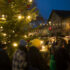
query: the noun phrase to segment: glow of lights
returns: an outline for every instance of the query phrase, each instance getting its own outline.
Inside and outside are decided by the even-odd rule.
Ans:
[[[15,33],[14,29],[13,32],[14,33]]]
[[[47,52],[48,51],[46,47],[43,45],[41,50],[39,51],[43,52]]]
[[[7,20],[4,18],[2,18],[2,20]]]
[[[13,44],[14,47],[17,47],[18,45],[15,41]]]
[[[3,36],[6,36],[8,34],[4,33],[3,32]]]
[[[27,38],[27,35],[24,35],[24,38]]]
[[[65,37],[64,38],[64,39],[68,45],[68,42],[69,38]]]
[[[42,46],[42,49],[45,49],[45,46]]]
[[[30,4],[33,0],[29,0]]]
[[[51,25],[51,21],[49,21],[49,25]]]
[[[5,15],[3,14],[1,19],[4,20],[6,20]]]
[[[4,27],[1,26],[0,28],[2,29]]]
[[[19,20],[23,18],[22,17],[20,14],[18,17]]]
[[[3,14],[2,17],[3,18],[6,16]]]
[[[31,19],[31,16],[27,16],[27,19]]]
[[[2,17],[3,18],[6,16],[3,14]]]
[[[42,44],[45,42],[41,41],[41,45]]]
[[[3,44],[7,44],[7,42],[3,42]]]

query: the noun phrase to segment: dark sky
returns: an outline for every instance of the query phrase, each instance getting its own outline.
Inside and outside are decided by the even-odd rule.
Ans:
[[[41,15],[46,19],[48,19],[48,18],[50,14],[53,9],[58,10],[70,10],[70,0],[35,0],[37,5],[37,9],[38,8]]]

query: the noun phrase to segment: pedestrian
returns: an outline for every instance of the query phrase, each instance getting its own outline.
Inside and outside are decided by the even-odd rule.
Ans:
[[[17,50],[14,55],[13,59],[12,70],[28,70],[26,69],[27,67],[27,50],[26,46],[27,44],[25,40],[20,40],[20,42]]]
[[[70,40],[69,40],[67,45],[67,49],[70,56]]]
[[[37,70],[48,70],[48,67],[45,61],[40,52],[38,48],[34,46],[33,46],[29,48],[29,62],[31,66]]]
[[[59,45],[59,48],[56,50],[55,55],[56,66],[56,70],[67,70],[68,66],[69,56],[68,52],[66,48],[66,42],[62,39]]]
[[[0,70],[11,70],[11,63],[8,55],[6,51],[7,49],[6,44],[3,44],[1,41],[0,43]]]
[[[50,70],[56,70],[56,63],[54,55],[52,53],[51,57],[49,67],[50,65]]]

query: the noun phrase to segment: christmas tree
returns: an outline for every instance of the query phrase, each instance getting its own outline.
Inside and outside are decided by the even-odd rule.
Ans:
[[[0,41],[2,41],[2,42],[7,44],[7,46],[13,46],[13,44],[16,48],[18,42],[19,42],[20,39],[23,39],[25,33],[26,34],[27,33],[30,27],[29,24],[32,20],[36,20],[37,14],[38,16],[38,10],[37,12],[36,7],[33,6],[33,0],[0,0]]]

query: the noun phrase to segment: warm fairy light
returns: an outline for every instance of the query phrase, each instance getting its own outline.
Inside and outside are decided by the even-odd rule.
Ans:
[[[43,52],[47,52],[47,50],[46,46],[43,45],[41,50],[39,51]]]
[[[31,19],[31,16],[27,16],[27,19]]]
[[[3,36],[6,36],[8,34],[4,33],[3,32]]]
[[[51,21],[49,21],[49,25],[51,25]]]
[[[20,15],[17,16],[18,20],[24,19],[24,16]]]
[[[19,20],[23,18],[22,17],[20,14],[18,17]]]
[[[41,44],[45,43],[43,42],[45,41],[41,41]]]
[[[3,14],[1,19],[4,20],[6,20],[5,15]]]
[[[14,29],[12,32],[15,33]]]
[[[3,17],[0,19],[5,20],[7,19]]]
[[[24,35],[24,38],[27,38],[27,35]]]
[[[30,4],[33,0],[29,0]]]
[[[18,45],[15,41],[13,44],[14,47],[17,47]]]
[[[45,46],[43,44],[42,49],[45,49]]]
[[[7,42],[3,42],[3,44],[7,44]]]
[[[0,28],[2,29],[4,27],[1,26]]]
[[[3,14],[2,17],[3,18],[6,16]]]

